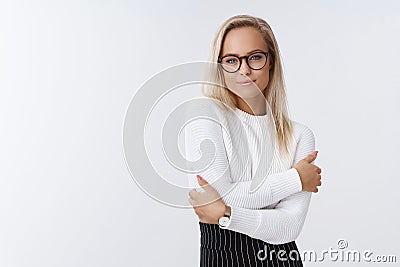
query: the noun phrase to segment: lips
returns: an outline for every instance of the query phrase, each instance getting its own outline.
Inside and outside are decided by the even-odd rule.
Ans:
[[[255,79],[254,81],[250,80],[244,80],[246,81],[236,82],[239,84],[243,85],[247,85],[255,82]]]

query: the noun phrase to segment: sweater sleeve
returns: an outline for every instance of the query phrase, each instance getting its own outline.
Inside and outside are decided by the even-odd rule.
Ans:
[[[193,165],[188,169],[195,170],[200,170],[193,174],[189,174],[190,187],[194,188],[199,186],[195,174],[202,176],[211,186],[217,190],[226,204],[237,203],[237,207],[241,207],[255,209],[260,209],[277,202],[286,197],[302,190],[301,180],[296,169],[292,168],[283,172],[270,174],[265,179],[258,190],[253,193],[249,193],[252,180],[232,183],[226,149],[224,144],[221,125],[215,121],[207,119],[199,119],[190,123],[185,126],[185,150],[187,160],[192,161]],[[211,163],[206,166],[206,162]]]
[[[299,235],[304,224],[311,198],[311,192],[301,191],[285,198],[278,203],[274,209],[254,210],[238,207],[232,207],[230,224],[225,228],[235,231],[243,233],[257,239],[274,244],[280,244],[289,242],[295,240]],[[295,163],[302,159],[315,150],[315,138],[312,131],[306,127],[303,131],[298,142],[296,150]]]

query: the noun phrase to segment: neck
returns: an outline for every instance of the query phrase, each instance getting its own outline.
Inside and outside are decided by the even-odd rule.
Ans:
[[[238,108],[252,115],[265,115],[266,113],[266,100],[264,96],[260,97],[259,95],[258,97],[250,98],[246,98],[244,102],[243,98],[237,97],[237,108]]]

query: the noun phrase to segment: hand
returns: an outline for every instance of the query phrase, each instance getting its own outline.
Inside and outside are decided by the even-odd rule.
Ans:
[[[197,175],[199,185],[203,187],[204,192],[198,192],[194,189],[189,192],[189,200],[190,204],[194,207],[194,210],[198,217],[201,222],[211,224],[217,224],[220,217],[224,216],[225,211],[226,207],[219,194],[213,187],[209,185],[207,181],[202,178],[201,176]]]
[[[318,192],[318,190],[317,186],[321,186],[322,185],[321,180],[321,169],[317,166],[313,164],[311,164],[316,158],[318,151],[315,151],[302,160],[301,160],[293,167],[298,171],[301,181],[302,185],[302,189],[303,191],[314,192],[314,193]]]

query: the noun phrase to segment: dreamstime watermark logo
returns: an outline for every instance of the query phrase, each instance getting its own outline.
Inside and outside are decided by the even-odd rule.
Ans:
[[[343,239],[339,239],[337,242],[337,248],[330,247],[329,249],[323,250],[319,253],[314,250],[305,250],[301,251],[295,250],[285,250],[281,249],[277,251],[273,249],[269,249],[267,245],[263,247],[265,248],[257,252],[257,259],[262,261],[266,260],[273,261],[293,261],[322,262],[330,261],[333,262],[358,262],[391,263],[397,263],[397,255],[375,255],[373,251],[369,250],[347,250],[349,245],[347,240]]]
[[[221,90],[226,90],[225,85],[216,83],[211,74],[219,68],[218,64],[210,62],[191,62],[167,68],[149,79],[138,89],[131,101],[125,115],[123,133],[123,145],[125,160],[132,177],[141,190],[154,199],[169,206],[180,207],[192,207],[188,202],[188,188],[170,183],[166,177],[162,177],[156,170],[154,164],[161,165],[150,161],[145,142],[145,136],[159,136],[162,140],[162,149],[165,161],[172,168],[188,175],[194,175],[207,168],[212,164],[216,152],[213,140],[203,140],[200,145],[201,158],[195,161],[188,161],[178,148],[178,136],[188,124],[198,120],[206,119],[220,124],[225,127],[218,116],[213,110],[213,100],[205,97],[194,98],[183,101],[168,112],[167,117],[162,127],[162,133],[149,133],[146,128],[149,117],[161,99],[186,86],[197,85],[212,86]],[[267,168],[258,168],[251,185],[251,192],[255,192],[261,185],[269,171],[275,151],[267,151],[261,158],[266,161]],[[262,94],[255,84],[245,89],[252,90],[256,93]],[[249,160],[248,151],[243,151],[243,155],[246,155],[247,159],[240,163],[246,166]],[[275,147],[275,137],[271,135],[268,141]],[[228,193],[238,183],[229,183],[229,189],[224,194]],[[235,140],[230,135],[232,142],[247,142],[247,139]],[[244,172],[246,168],[237,167]],[[249,149],[247,145],[244,145],[245,149]],[[265,101],[267,108],[269,102]],[[259,125],[261,131],[265,130]],[[266,109],[270,113],[270,108]]]
[[[337,243],[338,248],[340,249],[344,249],[348,247],[348,242],[344,239],[339,239]]]

